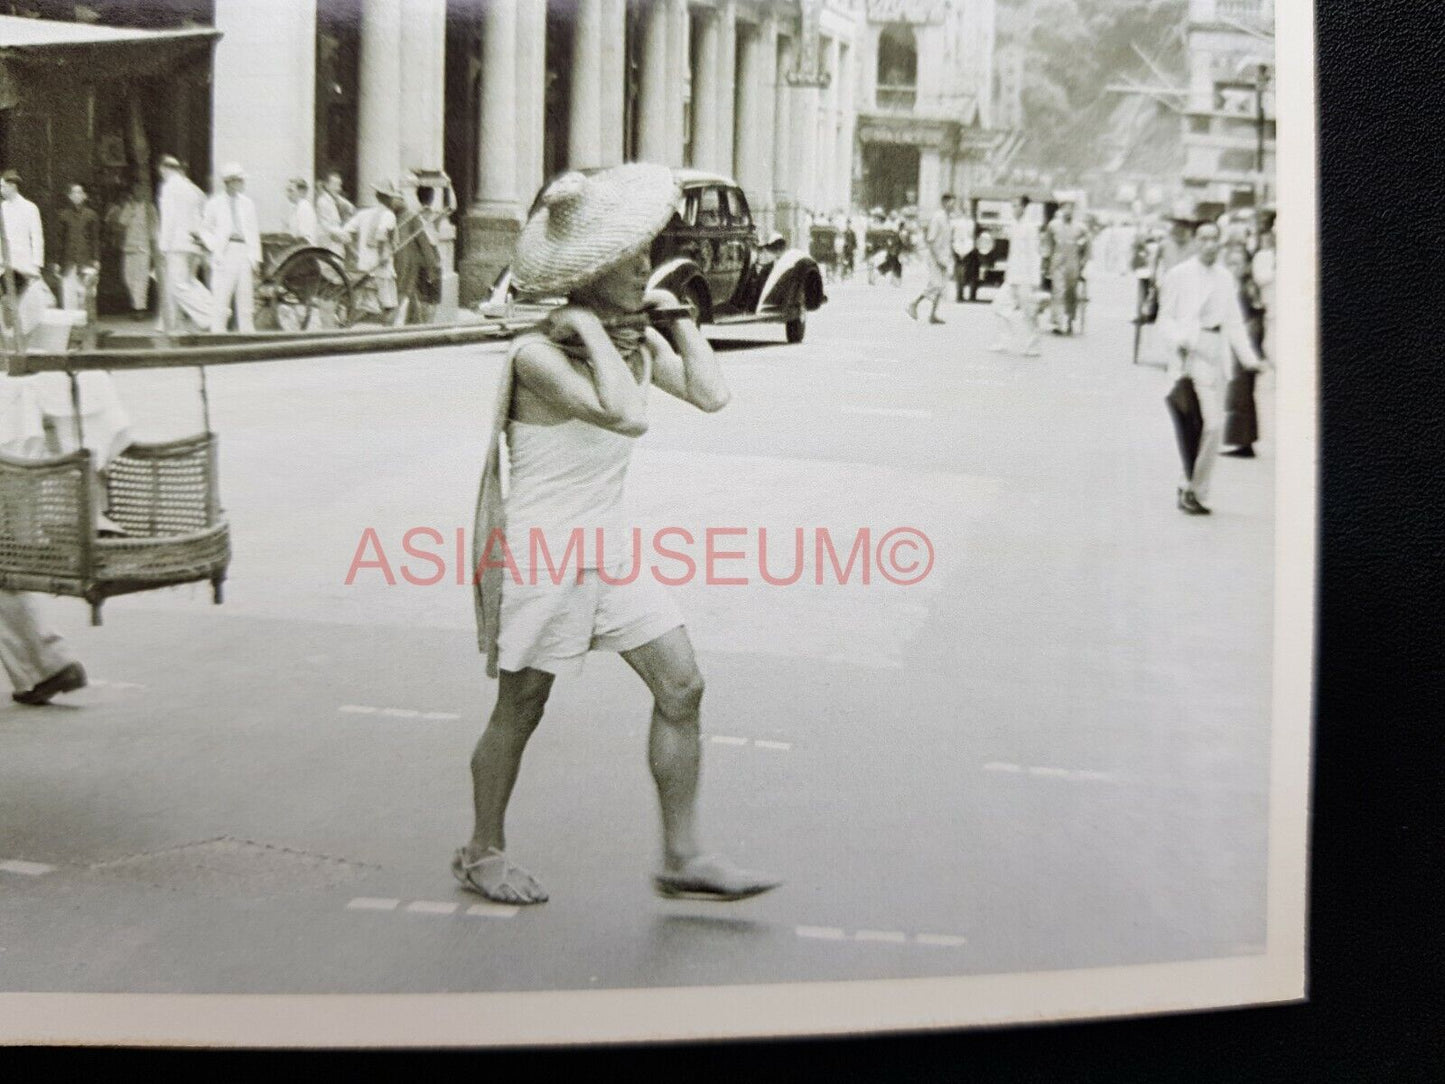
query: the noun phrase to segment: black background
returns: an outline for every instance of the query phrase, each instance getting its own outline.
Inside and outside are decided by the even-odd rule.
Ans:
[[[653,1048],[392,1055],[226,1055],[242,1072],[273,1071],[278,1057],[308,1069],[394,1070],[409,1077],[454,1074],[453,1080],[508,1081],[724,1077],[746,1082],[822,1078],[837,1081],[995,1079],[1027,1081],[1380,1081],[1445,1079],[1445,1013],[1441,990],[1445,780],[1441,759],[1445,704],[1441,696],[1442,640],[1437,631],[1445,548],[1445,409],[1445,5],[1433,0],[1327,0],[1317,6],[1321,159],[1322,469],[1316,774],[1313,812],[1308,1004],[1126,1021],[850,1040],[747,1042]]]

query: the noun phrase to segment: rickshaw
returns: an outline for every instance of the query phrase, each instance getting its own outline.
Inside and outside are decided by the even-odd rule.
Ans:
[[[372,275],[356,271],[341,254],[326,246],[312,244],[286,233],[262,234],[263,275],[255,290],[257,327],[293,331],[347,328],[367,314],[362,300]],[[434,242],[443,248],[443,268],[448,267],[456,230],[449,219],[456,209],[455,194],[447,174],[437,169],[413,169],[405,180],[407,202],[420,212]]]
[[[329,248],[311,244],[286,233],[262,234],[263,274],[255,289],[256,323],[259,328],[295,331],[350,327],[355,317],[352,291],[358,283],[352,281],[342,257]]]

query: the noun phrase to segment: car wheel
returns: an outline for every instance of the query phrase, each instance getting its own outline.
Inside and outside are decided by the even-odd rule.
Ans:
[[[794,318],[786,322],[785,327],[786,342],[790,344],[797,344],[803,342],[806,331],[806,309],[800,305]]]

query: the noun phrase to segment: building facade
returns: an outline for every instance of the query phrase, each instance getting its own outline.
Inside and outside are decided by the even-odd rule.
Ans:
[[[862,203],[887,209],[913,205],[931,209],[946,190],[964,194],[983,179],[982,172],[1001,137],[993,118],[995,37],[994,0],[865,0],[857,100],[857,142],[853,176],[855,189]]]
[[[1274,0],[1190,0],[1188,34],[1190,79],[1183,123],[1184,168],[1183,183],[1187,195],[1198,202],[1218,204],[1231,208],[1272,202],[1275,171]]]
[[[856,0],[215,0],[215,26],[223,35],[216,48],[214,159],[245,159],[268,199],[261,213],[280,216],[286,176],[336,168],[365,204],[372,184],[415,168],[446,169],[460,199],[458,265],[463,302],[480,297],[505,263],[534,196],[545,180],[560,172],[641,160],[712,170],[741,182],[760,228],[800,241],[804,207],[850,201]],[[278,87],[272,106],[259,102],[260,89]]]
[[[264,230],[280,230],[287,218],[286,183],[292,176],[313,180],[336,168],[358,204],[373,202],[372,185],[417,170],[446,170],[458,196],[456,260],[464,303],[482,296],[509,258],[522,222],[540,185],[562,170],[645,160],[730,174],[743,186],[761,233],[776,230],[800,246],[808,214],[862,205],[931,202],[946,188],[967,188],[971,167],[990,145],[994,0],[158,0],[141,6],[126,0],[27,0],[41,19],[133,26],[141,11],[152,29],[196,25],[220,32],[200,84],[210,112],[186,106],[186,147],[153,116],[128,122],[139,180],[159,153],[181,153],[199,185],[213,187],[215,170],[230,160],[243,164]]]

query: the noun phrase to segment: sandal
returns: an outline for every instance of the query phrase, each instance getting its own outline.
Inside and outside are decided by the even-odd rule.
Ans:
[[[494,848],[489,848],[484,857],[467,863],[465,848],[459,848],[454,854],[451,864],[452,873],[463,887],[497,903],[513,905],[526,905],[547,902],[548,894],[529,872],[509,862],[504,853]],[[500,877],[489,887],[481,880],[484,871],[490,881],[492,871],[500,867]]]
[[[745,899],[761,894],[779,886],[783,882],[764,874],[735,868],[717,855],[694,857],[683,870],[661,872],[654,876],[654,889],[662,898],[725,902]]]

